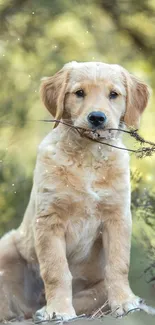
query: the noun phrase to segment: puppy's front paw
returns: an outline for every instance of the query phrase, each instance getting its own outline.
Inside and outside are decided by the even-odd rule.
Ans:
[[[120,302],[115,302],[111,304],[112,313],[115,317],[119,317],[124,316],[130,312],[134,312],[134,311],[142,309],[141,306],[143,302],[143,300],[142,299],[138,297],[133,295],[132,297],[124,301],[119,303]]]
[[[65,311],[67,312],[57,310],[51,306],[44,306],[44,307],[38,310],[35,314],[34,319],[36,322],[39,321],[43,321],[48,320],[46,321],[54,320],[58,320],[67,321],[71,319],[76,317],[76,314],[73,308],[73,307],[69,310]]]

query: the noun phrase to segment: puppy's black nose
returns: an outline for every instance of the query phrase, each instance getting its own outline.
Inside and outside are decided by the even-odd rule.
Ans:
[[[104,125],[107,118],[105,114],[102,112],[98,111],[96,112],[91,112],[88,116],[87,118],[90,124],[95,127],[103,126]]]

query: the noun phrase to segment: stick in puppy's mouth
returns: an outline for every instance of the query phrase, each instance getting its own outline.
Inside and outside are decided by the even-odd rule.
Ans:
[[[105,129],[107,130],[102,129],[103,132],[108,132],[109,134],[113,131],[116,131],[128,134],[141,144],[141,145],[148,144],[149,146],[142,147],[137,149],[131,149],[123,147],[120,147],[100,140],[107,140],[107,136],[102,136],[98,133],[96,129],[92,129],[92,130],[85,128],[74,126],[74,125],[61,120],[51,119],[43,119],[38,121],[53,123],[60,123],[70,127],[71,128],[75,129],[81,135],[79,136],[85,137],[93,141],[121,150],[127,151],[131,153],[135,153],[138,158],[143,158],[147,156],[151,156],[155,151],[155,143],[151,141],[148,141],[143,138],[137,133],[137,129],[130,129],[129,131],[121,128],[113,128]],[[114,138],[109,136],[108,140],[114,140]]]

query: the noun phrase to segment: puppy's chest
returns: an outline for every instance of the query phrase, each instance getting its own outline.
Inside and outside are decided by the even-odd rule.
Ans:
[[[112,199],[112,191],[108,185],[107,180],[109,173],[110,167],[107,163],[107,161],[103,162],[95,162],[95,164],[90,166],[85,164],[79,167],[75,166],[68,168],[67,177],[67,182],[66,192],[67,190],[70,198],[70,207],[68,210],[69,214],[68,225],[66,236],[67,250],[67,255],[70,260],[74,263],[81,261],[87,257],[90,253],[96,240],[101,234],[103,226],[103,213],[104,215],[103,207],[108,201]]]
[[[75,263],[81,261],[87,257],[90,253],[97,238],[101,235],[102,229],[102,223],[100,220],[96,218],[96,216],[92,214],[93,215],[82,217],[79,215],[75,216],[77,217],[69,220],[66,235],[66,240],[67,256],[72,263]]]
[[[111,186],[112,170],[112,168],[110,172],[110,167],[103,163],[96,163],[95,168],[92,166],[77,167],[72,168],[68,168],[67,173],[67,180],[68,182],[67,187],[68,193],[69,191],[72,197],[72,195],[76,197],[80,200],[88,202],[88,200],[91,200],[91,203],[96,202],[96,203],[105,200],[109,197],[110,198],[112,194],[112,191],[110,190]],[[113,182],[115,181],[114,179]]]

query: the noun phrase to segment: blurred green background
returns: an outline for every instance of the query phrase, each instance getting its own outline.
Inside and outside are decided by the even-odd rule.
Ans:
[[[38,144],[53,126],[37,120],[50,117],[39,98],[39,86],[41,77],[53,75],[65,63],[73,60],[82,61],[100,61],[121,64],[132,73],[144,80],[154,90],[155,86],[155,0],[149,0],[70,0],[0,0],[0,235],[12,228],[17,227],[22,217],[29,198]],[[155,261],[155,220],[155,155],[147,158],[138,159],[131,155],[132,206],[134,223],[131,265],[131,281],[137,293],[151,300],[155,300],[155,290],[153,284],[147,284],[143,272],[145,268]],[[154,91],[149,106],[143,114],[140,133],[145,138],[155,142],[155,124]],[[147,278],[154,277],[154,268],[151,269]],[[133,147],[135,144],[126,138],[127,145]]]

